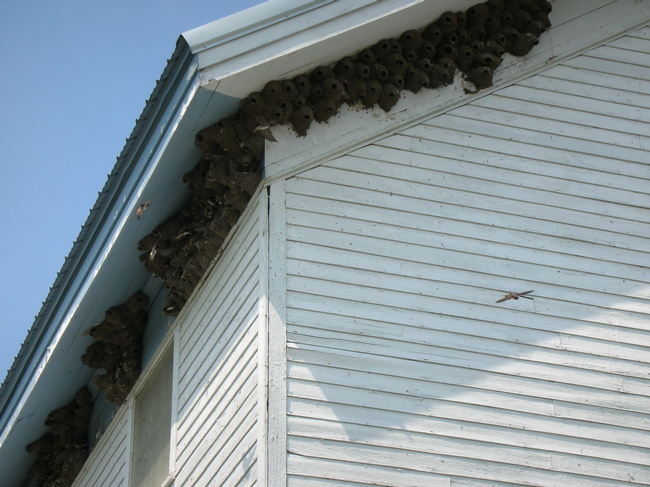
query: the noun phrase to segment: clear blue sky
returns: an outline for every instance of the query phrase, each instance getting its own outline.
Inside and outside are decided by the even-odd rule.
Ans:
[[[0,382],[4,378],[92,207],[147,100],[173,51],[178,37],[183,32],[263,2],[259,0],[216,0],[102,1],[0,0],[0,203],[0,307]]]

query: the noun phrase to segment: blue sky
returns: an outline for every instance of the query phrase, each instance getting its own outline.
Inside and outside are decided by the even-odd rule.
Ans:
[[[0,307],[0,382],[4,378],[92,207],[147,100],[183,32],[263,2],[258,0],[109,1],[20,1],[0,0],[0,183],[2,187],[0,194]]]

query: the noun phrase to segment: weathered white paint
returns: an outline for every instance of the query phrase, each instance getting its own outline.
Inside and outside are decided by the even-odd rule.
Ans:
[[[259,258],[260,298],[258,311],[260,318],[258,326],[258,384],[257,388],[258,414],[258,421],[261,426],[258,429],[257,468],[257,484],[263,486],[268,485],[269,471],[269,409],[269,347],[270,343],[269,326],[269,290],[271,286],[271,282],[268,265],[270,252],[269,239],[269,224],[268,220],[269,206],[268,188],[263,188],[259,197],[258,209],[260,230],[259,247]]]
[[[193,299],[191,307],[178,326],[178,401],[176,443],[176,484],[181,485],[254,485],[257,478],[257,443],[259,435],[258,374],[259,308],[261,288],[258,258],[260,245],[259,207],[256,202],[248,211],[249,215]]]
[[[294,176],[286,182],[288,485],[446,485],[450,486],[529,485],[611,486],[650,483],[650,386],[646,383],[650,360],[650,282],[647,261],[650,227],[648,212],[650,56],[647,27],[495,92]],[[533,300],[494,302],[506,292],[532,290]]]
[[[104,436],[90,456],[76,480],[75,485],[79,487],[115,487],[128,486],[128,474],[130,461],[129,456],[130,448],[131,416],[129,406],[120,411],[107,430]]]
[[[287,280],[286,254],[287,250],[286,229],[286,197],[284,180],[273,185],[269,192],[268,236],[269,259],[268,264],[268,319],[268,351],[269,355],[268,398],[268,487],[282,487],[286,485],[287,472],[286,465],[286,419],[287,401],[286,392],[287,388],[286,369],[287,360],[286,351],[286,288]]]

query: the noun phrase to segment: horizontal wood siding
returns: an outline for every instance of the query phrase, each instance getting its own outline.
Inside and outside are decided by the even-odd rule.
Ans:
[[[128,420],[130,411],[124,411],[128,414],[122,414],[112,422],[109,429],[98,444],[75,481],[75,487],[115,487],[128,486],[128,470],[127,472],[130,432],[130,425]]]
[[[257,474],[258,400],[258,337],[260,286],[258,254],[259,244],[259,219],[255,208],[251,217],[239,230],[204,284],[179,330],[178,415],[176,438],[176,484],[186,486],[196,485],[243,486],[256,484]]]
[[[292,486],[360,485],[413,486],[561,485],[578,486],[650,485],[650,311],[648,253],[650,246],[650,164],[650,38],[647,27],[532,77],[287,180],[287,411],[288,484]],[[533,298],[495,302],[508,291],[530,291]]]

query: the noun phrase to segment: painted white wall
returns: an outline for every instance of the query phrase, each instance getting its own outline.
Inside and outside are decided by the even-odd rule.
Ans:
[[[130,451],[129,445],[132,422],[130,406],[126,406],[114,419],[109,428],[87,461],[75,481],[75,486],[102,487],[120,487],[129,485],[128,480],[128,473],[130,461],[129,455]]]
[[[650,243],[650,218],[648,213],[650,90],[650,38],[646,27],[525,80],[297,175],[286,182],[288,485],[476,486],[501,484],[532,485],[610,486],[650,483],[650,389],[647,382],[650,353],[648,248]],[[494,302],[506,292],[530,291],[534,298]]]
[[[258,438],[264,428],[258,421],[261,408],[266,406],[258,404],[258,386],[260,361],[265,359],[258,355],[259,339],[261,289],[259,263],[260,230],[258,209],[255,205],[243,224],[195,297],[178,330],[179,363],[176,444],[176,485],[189,486],[226,485],[254,485],[257,478]]]
[[[173,394],[171,405],[171,427],[170,477],[164,485],[203,486],[253,485],[266,475],[264,424],[266,406],[264,381],[266,376],[266,345],[260,346],[260,332],[264,335],[265,310],[259,261],[266,221],[265,202],[263,198],[260,206],[255,199],[232,238],[230,244],[175,323],[173,332],[164,340],[151,365],[153,370],[172,340],[174,349]],[[134,400],[132,397],[119,411],[86,464],[75,485],[92,487],[129,485],[133,444],[133,416]],[[137,382],[135,395],[146,388],[150,370]],[[263,459],[257,463],[261,450]]]

